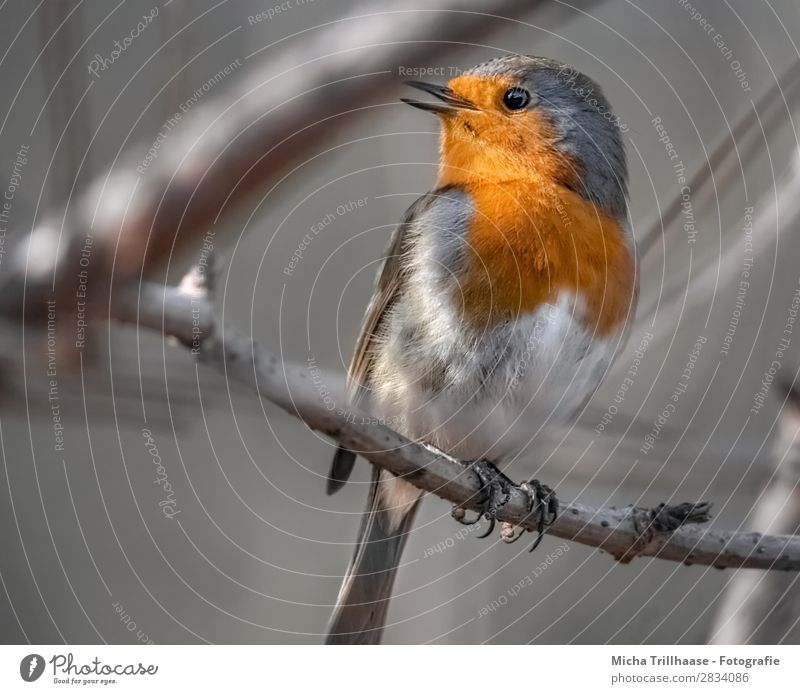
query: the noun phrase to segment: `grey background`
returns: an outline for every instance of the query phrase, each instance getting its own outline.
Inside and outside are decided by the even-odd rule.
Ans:
[[[27,343],[24,371],[0,374],[4,388],[0,424],[0,640],[5,643],[134,642],[319,643],[350,554],[368,478],[367,464],[359,461],[355,483],[330,499],[323,490],[332,444],[296,420],[193,363],[161,338],[114,326],[99,342],[95,361],[58,365],[65,433],[64,452],[55,450],[42,344]],[[770,362],[798,281],[798,235],[769,220],[777,186],[795,156],[796,132],[785,106],[780,126],[764,132],[758,149],[712,197],[694,202],[698,241],[690,247],[680,229],[671,228],[641,264],[642,299],[628,348],[573,432],[542,435],[513,474],[518,479],[535,475],[558,487],[560,497],[597,505],[711,499],[721,527],[742,528],[767,475],[779,399],[773,387],[767,407],[749,418],[752,399]],[[316,0],[251,26],[247,17],[272,6],[262,2],[123,2],[49,0],[45,3],[9,2],[0,9],[0,83],[3,87],[0,188],[5,189],[20,143],[31,147],[11,212],[14,227],[25,230],[45,209],[61,204],[115,160],[123,143],[144,153],[167,118],[220,68],[280,39],[305,43],[313,56],[315,27],[352,11],[352,1]],[[382,98],[330,141],[329,148],[233,217],[222,244],[225,318],[289,360],[315,362],[340,373],[349,358],[380,254],[402,212],[435,178],[437,135],[433,118]],[[797,59],[798,9],[796,2],[695,2],[746,70],[751,92],[744,91],[720,50],[679,2],[610,0],[606,2],[541,3],[520,21],[506,21],[479,45],[448,48],[437,65],[462,69],[504,52],[541,53],[575,65],[599,81],[625,124],[631,173],[631,220],[640,238],[680,188],[650,119],[659,115],[690,174],[702,169],[709,151]],[[563,544],[549,537],[533,556],[523,546],[461,536],[444,503],[428,498],[406,551],[386,634],[386,642],[697,643],[707,639],[716,604],[731,573],[643,558],[623,567],[598,550],[572,544],[513,598],[507,593]],[[719,353],[736,301],[735,281],[715,281],[723,253],[745,254],[742,215],[749,205],[756,209],[754,278],[729,355]],[[707,338],[693,377],[656,451],[640,457],[641,441],[666,403],[699,334]],[[609,432],[597,437],[594,429],[615,395],[635,349],[647,331],[656,336]],[[156,5],[160,15],[91,86],[87,66],[95,52],[105,56]],[[181,512],[170,521],[158,507],[163,495],[141,428],[151,429]],[[330,211],[337,219],[314,238],[291,277],[282,272],[304,235]],[[233,81],[269,61],[273,46],[226,78]],[[367,205],[338,216],[336,206],[363,197]],[[787,356],[780,373],[793,379],[797,361]],[[224,95],[224,80],[201,98]],[[797,624],[785,640],[800,642]],[[173,269],[178,278],[191,257]]]

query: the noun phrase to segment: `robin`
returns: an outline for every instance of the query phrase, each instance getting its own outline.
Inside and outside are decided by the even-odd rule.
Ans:
[[[633,239],[627,217],[627,166],[619,124],[598,85],[576,70],[551,59],[514,55],[485,62],[442,85],[408,82],[436,100],[402,99],[411,106],[436,114],[441,122],[440,166],[435,188],[413,203],[391,241],[349,368],[350,400],[406,435],[472,464],[487,493],[482,513],[492,521],[510,481],[500,471],[521,452],[540,426],[572,419],[591,396],[627,338],[638,292]],[[381,639],[395,575],[422,493],[409,483],[375,467],[354,555],[344,580],[329,627],[327,643],[377,643]],[[338,449],[327,481],[330,494],[346,483],[354,464],[355,452]],[[535,482],[526,488],[539,502],[542,526],[557,511],[551,490]]]

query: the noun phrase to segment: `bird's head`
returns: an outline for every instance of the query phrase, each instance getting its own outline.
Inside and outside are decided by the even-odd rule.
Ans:
[[[575,191],[601,208],[605,212],[621,218],[626,213],[627,169],[619,122],[598,85],[580,72],[556,61],[545,58],[515,55],[496,59],[477,66],[453,79],[445,87],[416,81],[407,83],[433,96],[436,100],[403,99],[406,103],[441,116],[442,126],[440,185],[528,179],[535,181],[547,180]]]

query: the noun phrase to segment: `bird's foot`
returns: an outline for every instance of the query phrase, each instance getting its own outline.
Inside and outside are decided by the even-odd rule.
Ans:
[[[474,519],[467,520],[465,510],[458,505],[454,506],[451,513],[454,519],[465,525],[473,525],[483,518],[489,520],[489,525],[486,531],[478,537],[483,538],[491,534],[495,526],[497,513],[508,502],[514,483],[509,479],[491,462],[483,460],[478,460],[470,464],[470,468],[479,478],[482,495],[481,502],[481,508]]]
[[[529,500],[529,511],[538,513],[537,530],[537,537],[529,551],[533,552],[540,544],[547,528],[554,523],[558,516],[559,504],[556,494],[550,487],[534,479],[519,485],[521,489],[526,492]],[[518,536],[509,542],[517,541]]]
[[[481,509],[473,519],[467,520],[465,510],[459,506],[453,506],[452,516],[459,522],[465,525],[473,525],[483,518],[489,521],[488,529],[479,537],[487,537],[494,529],[498,512],[509,501],[511,490],[517,486],[493,464],[484,460],[472,462],[470,467],[476,474],[480,481],[482,493]],[[559,503],[554,491],[548,486],[534,479],[518,486],[528,497],[528,511],[538,515],[537,530],[538,536],[529,551],[536,549],[540,543],[545,531],[557,519]],[[519,527],[507,522],[501,522],[501,539],[508,544],[515,542],[524,534],[524,530],[517,531]]]

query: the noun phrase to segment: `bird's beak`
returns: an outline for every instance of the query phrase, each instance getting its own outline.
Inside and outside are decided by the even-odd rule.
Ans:
[[[419,81],[405,81],[406,85],[422,90],[436,97],[442,103],[430,102],[424,102],[413,99],[405,98],[401,98],[401,101],[416,108],[440,114],[450,114],[458,110],[478,110],[474,104],[460,96],[446,86],[442,86]]]

